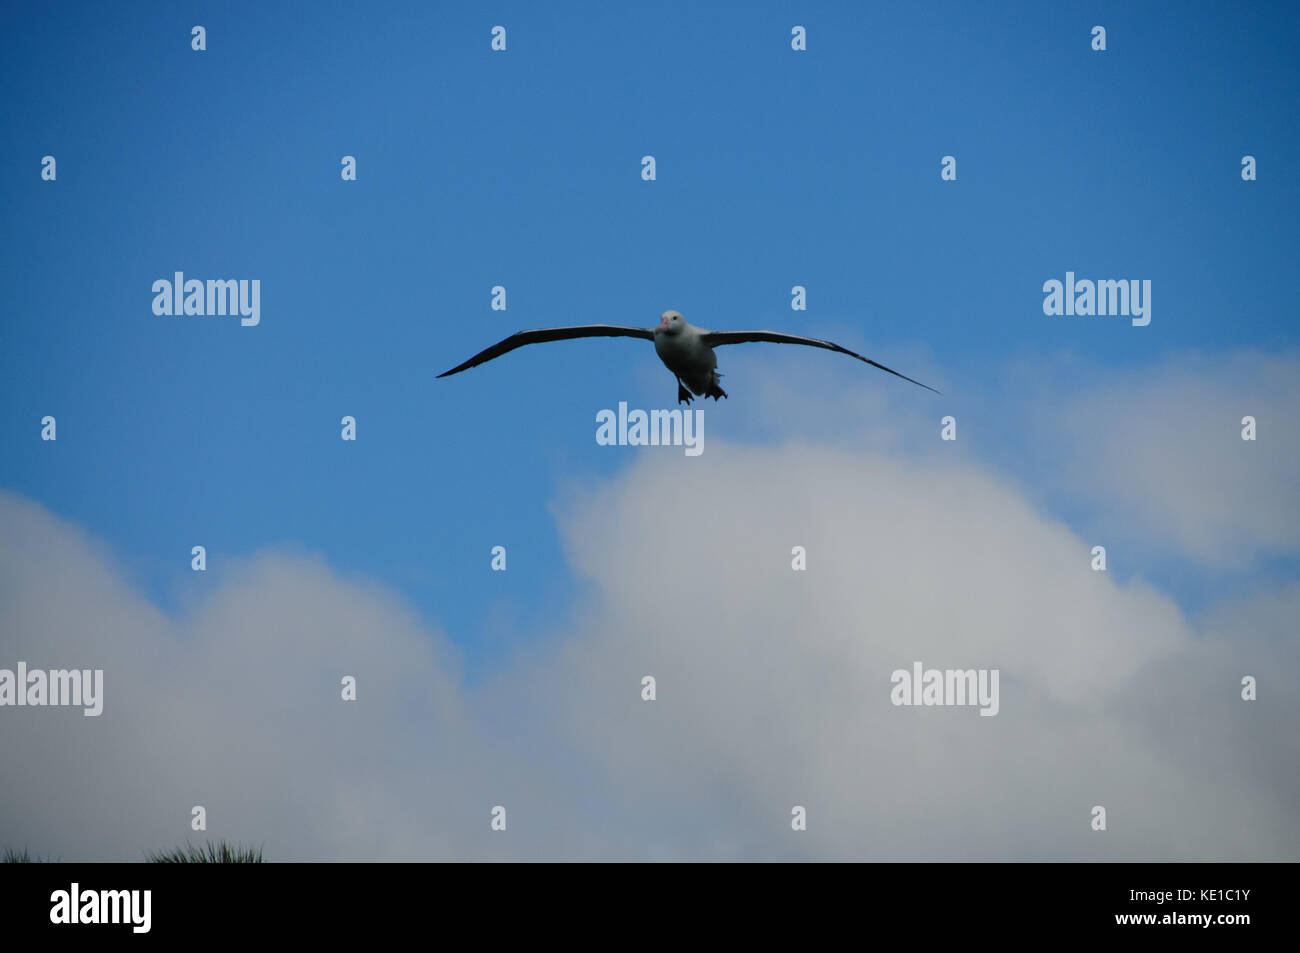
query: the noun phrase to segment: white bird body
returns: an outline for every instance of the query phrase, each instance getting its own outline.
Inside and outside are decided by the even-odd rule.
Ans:
[[[652,340],[662,362],[675,376],[679,384],[678,401],[690,404],[693,395],[717,399],[729,396],[720,388],[715,349],[719,345],[752,342],[786,343],[817,347],[848,355],[917,385],[933,391],[930,387],[874,361],[831,342],[781,332],[765,331],[710,331],[690,325],[678,311],[669,310],[662,314],[660,324],[653,329],[601,324],[530,330],[517,333],[480,352],[456,367],[437,376],[445,377],[464,371],[528,344],[589,337],[631,337]]]
[[[718,388],[717,359],[713,349],[703,341],[707,332],[688,323],[675,312],[667,312],[661,323],[654,331],[654,340],[656,352],[666,367],[696,396],[712,396],[713,389]],[[676,325],[670,316],[674,315],[680,319]]]

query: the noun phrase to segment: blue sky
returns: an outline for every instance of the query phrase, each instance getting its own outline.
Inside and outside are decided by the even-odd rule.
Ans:
[[[1297,79],[1293,58],[1300,12],[1294,5],[1062,4],[812,4],[495,6],[314,4],[309,14],[271,4],[8,5],[3,16],[3,244],[7,289],[2,338],[0,483],[107,539],[138,582],[165,605],[181,605],[208,584],[188,571],[190,546],[206,545],[211,568],[274,544],[322,554],[338,570],[384,579],[445,628],[476,670],[531,619],[563,611],[579,590],[556,532],[551,505],[567,486],[622,471],[637,451],[596,446],[594,414],[604,407],[671,407],[674,382],[641,341],[590,341],[526,350],[447,381],[434,376],[512,331],[562,323],[653,324],[666,307],[710,328],[770,327],[829,337],[943,389],[942,399],[880,375],[889,404],[934,421],[951,412],[981,438],[970,453],[1031,484],[1038,470],[1014,427],[1030,397],[1011,388],[1005,368],[1066,359],[1089,373],[1152,367],[1171,355],[1295,347]],[[707,409],[708,437],[774,443],[791,433],[756,416],[747,377],[783,369],[845,387],[876,372],[820,351],[720,353],[731,400]],[[1141,330],[1117,318],[1053,319],[1041,314],[1042,282],[1071,270],[1082,276],[1151,278],[1154,320]],[[151,283],[178,269],[189,277],[261,279],[262,324],[153,315]],[[1166,558],[1146,568],[1194,604],[1202,588],[1241,585],[1246,576],[1205,574]],[[1063,521],[1084,517],[1070,493],[1040,484],[1035,490]],[[508,546],[508,574],[488,571],[490,546]],[[1259,157],[1259,182],[1240,181],[1241,155]],[[57,445],[37,439],[43,415],[58,417]],[[957,156],[958,182],[939,182],[939,158]],[[508,52],[489,51],[489,29],[507,26]],[[342,155],[357,156],[358,182],[339,181]],[[789,310],[793,284],[808,287],[808,312]],[[807,26],[808,52],[790,51],[790,27]],[[343,414],[359,420],[357,443],[338,439]],[[1107,26],[1108,51],[1089,49],[1092,24]],[[509,310],[490,311],[489,290],[506,286]],[[189,28],[207,27],[207,51],[190,50]],[[57,182],[39,178],[43,154],[58,159]],[[643,154],[657,157],[657,182],[640,180]],[[691,572],[690,548],[667,571]],[[1294,575],[1285,554],[1268,571]]]
[[[103,667],[104,714],[5,708],[0,762],[33,766],[0,788],[0,842],[67,859],[131,859],[189,837],[192,805],[210,808],[210,838],[263,844],[269,859],[692,859],[1295,860],[1300,854],[1296,790],[1300,591],[1300,357],[1295,325],[1300,8],[1293,4],[867,4],[738,4],[7,4],[0,8],[0,172],[6,288],[0,347],[0,665]],[[651,326],[670,307],[706,329],[773,328],[830,339],[944,391],[941,397],[828,351],[756,344],[718,349],[728,399],[705,407],[705,452],[597,445],[600,410],[674,407],[676,384],[644,340],[578,341],[527,348],[447,380],[435,376],[518,329],[591,322]],[[916,663],[1002,672],[999,715],[893,706],[889,673]],[[1151,281],[1151,322],[1043,315],[1043,282],[1077,277]],[[260,322],[153,314],[154,281],[187,278],[260,280]],[[488,830],[488,809],[509,804],[510,836]],[[1114,812],[1112,835],[1088,827],[1097,804]],[[808,806],[808,831],[791,836],[791,804]],[[340,675],[358,678],[357,703],[340,698]],[[207,547],[208,572],[190,571],[192,546]],[[1258,181],[1241,181],[1242,155],[1257,157]],[[508,571],[490,571],[494,545],[507,546]],[[957,157],[957,181],[940,181],[942,156]],[[1258,417],[1258,440],[1240,439],[1242,416]],[[44,416],[58,418],[58,441],[39,439]],[[340,180],[342,156],[356,156],[358,180]],[[1107,573],[1089,566],[1095,544],[1107,546]],[[507,27],[507,51],[489,49],[494,25]],[[807,52],[789,48],[794,25],[807,28]],[[807,288],[807,311],[790,309],[793,285]],[[506,286],[508,310],[489,308],[494,285]],[[654,705],[640,694],[647,672],[659,679]],[[344,415],[357,419],[358,440],[339,439]],[[1091,50],[1093,25],[1107,28],[1107,50]]]

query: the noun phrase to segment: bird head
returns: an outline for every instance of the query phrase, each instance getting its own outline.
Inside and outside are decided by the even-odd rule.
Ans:
[[[672,334],[680,333],[685,325],[684,319],[680,312],[673,310],[667,310],[661,316],[661,322],[655,329],[656,333],[662,332]]]

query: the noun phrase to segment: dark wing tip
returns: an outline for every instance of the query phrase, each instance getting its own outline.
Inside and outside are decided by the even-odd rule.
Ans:
[[[940,396],[944,396],[940,390],[909,378],[904,378],[911,382],[928,390]]]
[[[528,344],[589,337],[633,337],[654,340],[653,332],[649,329],[601,324],[527,330],[518,332],[481,351],[461,364],[437,376],[441,378],[456,374],[481,365]]]
[[[720,332],[708,332],[704,335],[706,343],[714,346],[751,341],[766,341],[776,343],[790,343],[808,345],[826,349],[847,355],[941,396],[942,392],[896,371],[878,362],[830,341],[782,332],[764,331]]]
[[[900,373],[873,360],[854,354],[853,356],[857,357],[861,360],[902,379],[928,390],[938,395],[942,396],[943,393],[932,387]]]

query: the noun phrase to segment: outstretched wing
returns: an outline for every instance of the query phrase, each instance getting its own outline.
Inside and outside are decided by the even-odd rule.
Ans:
[[[600,324],[523,331],[515,334],[480,352],[456,367],[438,376],[440,378],[461,372],[484,363],[513,350],[531,344],[588,337],[633,337],[654,341],[654,332],[648,329]]]
[[[937,390],[874,361],[831,342],[784,333],[768,331],[713,331],[702,334],[703,342],[712,347],[729,344],[753,342],[762,342],[796,344],[827,349],[850,356],[938,394]]]

